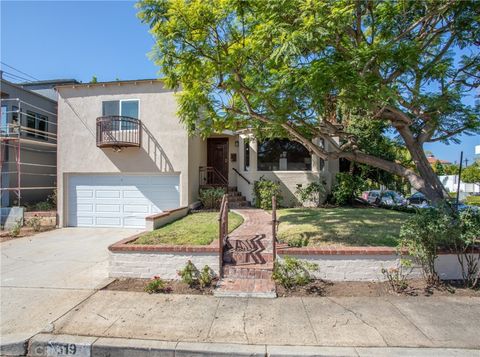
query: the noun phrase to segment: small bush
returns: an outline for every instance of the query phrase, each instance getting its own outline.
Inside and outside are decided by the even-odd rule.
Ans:
[[[462,270],[462,276],[464,281],[464,285],[469,288],[477,288],[480,284],[480,254],[476,253],[475,250],[480,244],[480,213],[471,209],[467,209],[459,214],[459,221],[458,219],[460,233],[454,241],[455,251]]]
[[[293,257],[285,256],[283,261],[276,261],[272,276],[275,282],[281,285],[286,289],[290,290],[300,286],[306,285],[315,279],[312,275],[312,273],[318,270],[318,265],[313,263],[305,262]]]
[[[253,194],[254,194],[255,205],[257,208],[268,209],[272,209],[272,197],[275,196],[277,201],[277,205],[281,205],[282,197],[280,191],[280,184],[271,180],[267,180],[262,177],[261,176],[260,180],[254,182]]]
[[[296,235],[293,237],[286,240],[284,241],[291,247],[303,247],[308,246],[309,241],[309,237],[303,234],[299,234],[301,235]]]
[[[326,191],[325,186],[326,183],[323,181],[321,182],[313,182],[309,183],[306,187],[302,187],[302,185],[297,185],[296,195],[302,204],[304,205],[313,203],[316,207],[319,207],[323,200]]]
[[[355,176],[348,173],[337,173],[336,177],[336,181],[334,186],[332,190],[332,197],[335,204],[340,205],[345,205],[352,204],[353,200],[361,194],[364,189],[366,185],[365,181],[359,176]]]
[[[201,288],[210,287],[213,281],[214,275],[214,274],[211,268],[207,265],[205,265],[200,273],[199,279],[199,283]]]
[[[27,222],[27,226],[31,227],[35,232],[39,232],[41,228],[41,221],[39,217],[31,217]]]
[[[413,265],[411,260],[402,258],[399,263],[397,267],[390,268],[388,269],[382,268],[382,273],[386,278],[389,283],[391,289],[395,292],[400,293],[404,291],[408,288],[408,277],[411,273],[413,269]]]
[[[222,199],[223,195],[225,194],[225,190],[221,188],[211,188],[207,189],[202,189],[199,194],[199,199],[205,209],[218,209],[220,206]]]
[[[168,290],[166,286],[166,282],[158,276],[154,276],[149,282],[145,288],[144,290],[148,293],[150,294],[155,293],[160,293],[167,292]]]
[[[179,276],[180,276],[182,281],[188,285],[189,287],[193,287],[198,286],[200,273],[194,264],[189,260],[184,268],[178,272]]]
[[[19,218],[11,229],[10,231],[10,235],[13,237],[18,237],[20,233],[22,225],[22,220],[20,219]]]
[[[402,225],[400,232],[400,238],[399,249],[407,251],[413,258],[415,262],[421,266],[425,278],[428,285],[435,285],[439,283],[439,278],[435,269],[435,260],[438,256],[437,252],[440,247],[448,245],[448,241],[452,242],[452,237],[459,235],[458,225],[453,217],[449,212],[445,206],[440,208],[433,208],[417,210],[417,212]]]

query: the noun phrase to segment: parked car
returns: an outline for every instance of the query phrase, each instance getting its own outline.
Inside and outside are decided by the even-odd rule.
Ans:
[[[423,193],[419,192],[417,192],[415,193],[409,197],[407,199],[408,204],[413,205],[420,205],[422,206],[429,203],[426,197]]]
[[[390,205],[390,206],[395,205],[400,205],[402,206],[407,204],[406,199],[399,193],[394,191],[388,190],[383,191],[381,190],[369,190],[371,191],[366,191],[362,193],[362,198],[372,204],[379,205],[379,204]]]

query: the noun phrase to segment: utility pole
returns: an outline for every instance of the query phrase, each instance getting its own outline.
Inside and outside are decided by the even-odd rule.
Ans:
[[[457,189],[456,206],[456,207],[458,211],[459,197],[460,188],[461,176],[462,169],[463,157],[463,151],[461,151],[460,160],[459,171],[458,176]]]
[[[464,162],[465,160],[465,167],[469,166],[468,165],[468,160],[469,162],[468,158],[465,158]]]

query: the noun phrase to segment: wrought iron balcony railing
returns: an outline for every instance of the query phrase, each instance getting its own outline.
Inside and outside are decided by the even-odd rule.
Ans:
[[[104,116],[97,118],[96,124],[96,141],[97,147],[103,148],[108,147],[118,148],[125,147],[141,147],[141,121],[135,118],[123,116]]]

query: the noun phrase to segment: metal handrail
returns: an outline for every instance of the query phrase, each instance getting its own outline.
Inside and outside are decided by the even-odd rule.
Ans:
[[[251,185],[251,182],[242,174],[235,168],[232,168],[233,170],[234,171],[243,179],[250,185]]]
[[[224,194],[221,201],[219,217],[218,219],[219,223],[219,275],[221,279],[223,276],[223,260],[224,246],[224,242],[228,234],[228,210],[229,212],[228,203],[228,194]]]
[[[127,146],[140,147],[141,143],[141,121],[136,118],[124,116],[105,116],[101,117],[98,117],[96,121],[96,141],[98,147],[118,147]]]
[[[210,166],[199,166],[199,172],[200,186],[206,185],[213,186],[228,187],[228,179],[214,167]]]

